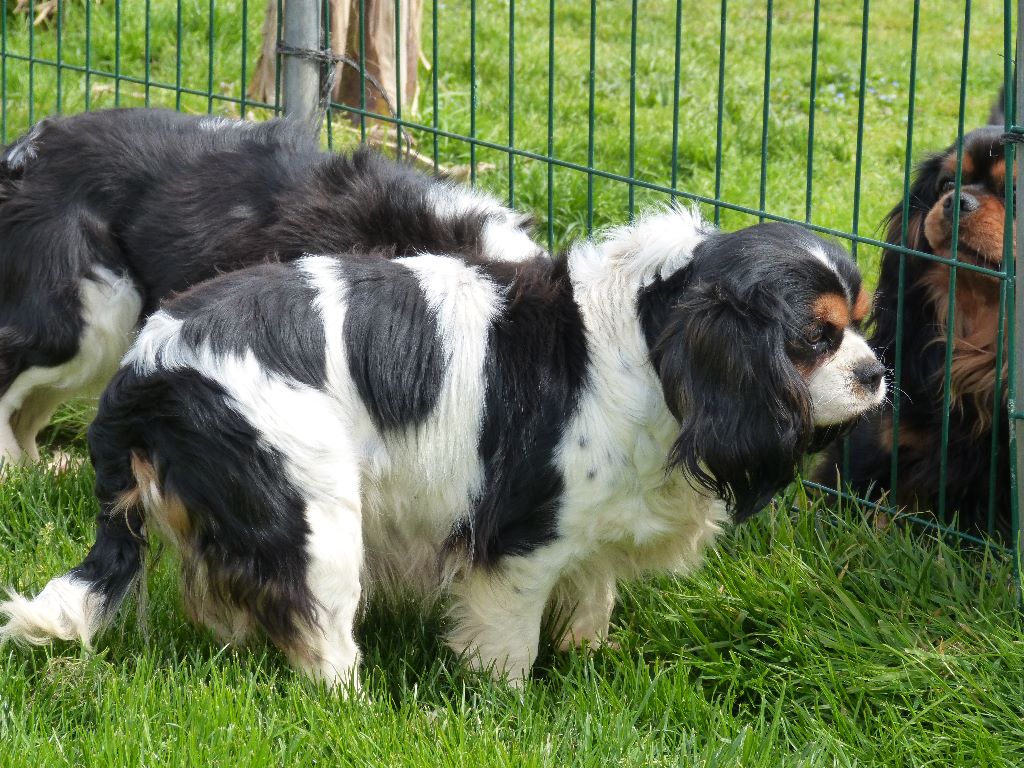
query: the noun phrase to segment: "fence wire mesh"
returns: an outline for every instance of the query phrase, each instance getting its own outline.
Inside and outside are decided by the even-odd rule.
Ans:
[[[320,9],[324,48],[334,52],[323,95],[327,96],[324,143],[339,150],[363,141],[504,195],[510,203],[534,214],[551,251],[599,227],[622,222],[647,206],[675,199],[694,202],[727,229],[767,220],[795,222],[848,244],[870,286],[876,282],[881,249],[898,254],[900,296],[909,266],[922,259],[947,266],[945,312],[957,318],[962,284],[981,277],[998,282],[997,339],[992,366],[992,430],[983,449],[990,453],[989,502],[983,533],[995,534],[1005,516],[1010,532],[1000,546],[1019,549],[1020,533],[1015,491],[1010,510],[996,507],[1000,463],[1015,467],[1016,425],[1022,416],[1015,395],[1015,343],[1013,215],[1005,214],[1001,259],[964,259],[956,222],[948,256],[918,248],[909,214],[916,162],[951,145],[958,148],[953,176],[954,223],[964,181],[963,138],[983,123],[1003,87],[1004,131],[1024,135],[1014,116],[1015,2],[946,3],[797,0],[630,0],[312,0]],[[0,24],[0,134],[5,143],[45,114],[142,105],[256,118],[281,113],[282,18],[301,0],[150,0],[128,3],[107,0],[7,0]],[[952,470],[948,446],[955,360],[954,322],[947,323],[943,380],[935,386],[942,414],[937,507],[920,521],[976,542],[984,538],[958,529],[944,490]],[[901,397],[892,397],[891,489],[900,487]],[[901,345],[904,308],[901,298],[892,384],[897,393],[906,374]],[[899,238],[888,243],[881,221],[902,202]],[[1005,184],[1005,211],[1014,211],[1014,185]],[[1005,168],[1015,167],[1016,147],[1006,143]],[[809,481],[807,485],[848,499],[850,495]]]

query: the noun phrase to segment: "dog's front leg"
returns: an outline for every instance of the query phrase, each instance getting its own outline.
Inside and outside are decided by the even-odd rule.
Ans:
[[[447,638],[448,645],[476,668],[489,672],[496,680],[505,680],[511,685],[519,687],[530,673],[538,652],[540,630],[545,608],[562,569],[550,554],[539,551],[523,556],[506,557],[493,569],[477,567],[453,584],[450,616],[452,627]]]
[[[611,614],[617,598],[616,580],[614,574],[598,566],[581,568],[565,575],[555,588],[550,609],[550,623],[555,633],[559,650],[567,651],[574,647],[594,649],[607,643]]]
[[[0,410],[0,472],[6,464],[18,464],[22,457],[22,451],[10,422],[11,415],[9,411]]]

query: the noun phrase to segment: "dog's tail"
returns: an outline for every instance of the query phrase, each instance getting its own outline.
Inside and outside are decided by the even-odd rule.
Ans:
[[[0,629],[0,638],[35,644],[44,644],[54,639],[79,640],[89,648],[94,636],[109,623],[143,569],[143,544],[139,531],[141,520],[134,509],[99,517],[96,542],[83,562],[67,573],[50,581],[38,596],[30,600],[13,592],[0,606],[0,614],[5,614],[9,621]]]
[[[90,430],[91,453],[96,470],[96,493],[100,503],[95,543],[83,561],[69,572],[50,581],[34,599],[27,599],[13,592],[0,606],[0,615],[6,615],[7,623],[0,628],[0,640],[8,639],[33,644],[44,644],[54,639],[79,640],[89,648],[97,633],[109,624],[144,569],[144,511],[136,473],[148,466],[126,445],[117,445],[94,439],[96,430],[104,431],[104,425],[96,423]],[[118,396],[116,378],[101,402],[101,410]]]

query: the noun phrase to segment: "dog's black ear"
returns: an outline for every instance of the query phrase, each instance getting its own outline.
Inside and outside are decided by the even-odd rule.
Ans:
[[[770,499],[794,478],[797,464],[814,435],[809,392],[786,353],[786,336],[783,321],[787,314],[777,299],[755,285],[749,287],[748,295],[740,296],[725,285],[696,282],[678,292],[652,347],[652,361],[660,379],[667,405],[680,423],[679,434],[669,457],[669,466],[681,469],[691,481],[728,502],[738,522],[762,509]]]
[[[903,273],[904,317],[919,310],[924,300],[922,278],[932,263],[914,255],[903,255],[898,251],[889,249],[883,252],[872,308],[867,324],[870,329],[869,344],[882,355],[884,364],[889,367],[895,365],[891,355],[896,343],[899,312],[901,263]],[[941,197],[940,183],[947,152],[930,156],[918,165],[908,195],[906,235],[903,231],[904,206],[901,201],[888,214],[884,222],[887,243],[928,253],[932,251],[924,232],[925,218]]]

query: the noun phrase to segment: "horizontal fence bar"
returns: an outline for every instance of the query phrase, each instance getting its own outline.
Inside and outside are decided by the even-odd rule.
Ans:
[[[59,71],[64,70],[80,73],[85,73],[112,80],[118,80],[129,83],[189,95],[212,98],[217,101],[280,112],[281,108],[269,103],[253,100],[249,98],[236,97],[220,94],[212,94],[208,91],[158,81],[115,72],[62,62],[57,62],[51,59],[31,58],[23,54],[4,52],[3,57],[25,62],[33,61],[37,65],[49,66]]]
[[[331,101],[330,107],[359,116],[395,124],[405,128],[464,142],[475,147],[489,149],[565,168],[609,180],[630,184],[648,190],[772,221],[796,224],[806,229],[860,244],[877,247],[999,279],[1014,281],[1002,271],[889,243],[882,240],[808,222],[801,219],[775,214],[770,211],[717,199],[711,196],[674,189],[670,186],[569,161],[535,152],[439,128]],[[211,93],[207,91],[109,71],[41,58],[31,58],[23,54],[5,52],[3,57],[79,73],[87,72],[96,76],[188,95],[212,98],[220,102],[280,112],[280,106],[251,99]]]
[[[801,480],[801,484],[806,488],[830,495],[848,502],[854,503],[863,508],[869,508],[890,514],[902,521],[912,522],[916,525],[936,531],[945,535],[968,541],[987,548],[994,552],[1005,555],[1011,555],[1015,552],[1012,547],[1001,545],[995,541],[981,538],[952,527],[934,521],[914,513],[909,513],[890,506],[867,500],[845,491],[808,480]]]
[[[774,221],[795,224],[812,231],[921,258],[926,260],[953,266],[958,269],[977,273],[1004,280],[1013,280],[1002,271],[895,245],[881,240],[807,222],[797,219],[695,193],[674,189],[670,186],[607,171],[535,152],[453,132],[406,120],[399,121],[395,117],[372,112],[332,101],[331,108],[369,117],[386,122],[401,124],[404,128],[436,134],[441,137],[458,140],[477,146],[578,171],[605,179],[621,182],[668,195],[723,208],[728,210]]]

